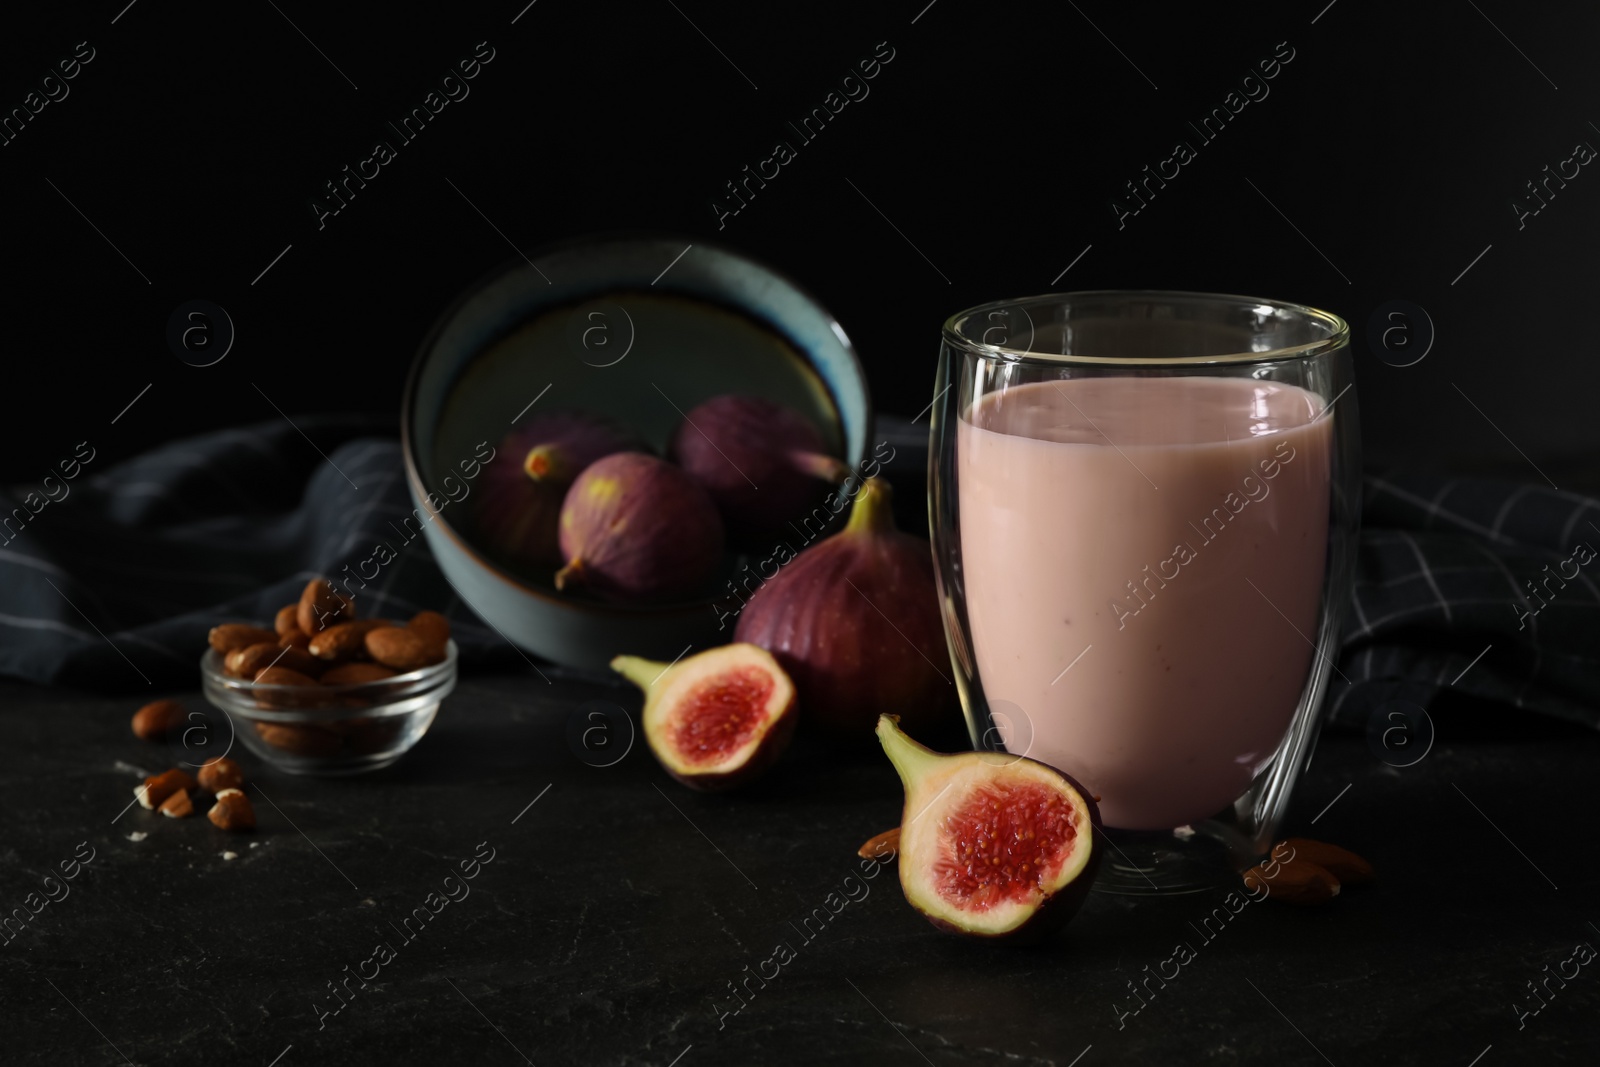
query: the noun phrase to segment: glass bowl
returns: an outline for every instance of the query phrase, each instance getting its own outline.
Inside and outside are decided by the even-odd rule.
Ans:
[[[341,685],[262,685],[223,673],[222,656],[210,649],[201,660],[202,690],[209,702],[227,715],[234,732],[248,750],[275,767],[294,774],[343,775],[379,769],[392,763],[415,745],[432,724],[441,702],[456,686],[458,655],[456,643],[449,641],[443,662],[378,681]]]

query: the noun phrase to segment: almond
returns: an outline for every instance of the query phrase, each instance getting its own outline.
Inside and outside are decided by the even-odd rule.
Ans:
[[[209,645],[221,654],[225,655],[236,649],[264,642],[277,643],[278,634],[249,624],[235,623],[226,623],[212,628],[209,633]]]
[[[318,578],[310,581],[304,589],[297,607],[297,620],[300,630],[313,637],[330,626],[354,618],[354,601],[336,592],[326,579]]]
[[[303,649],[308,648],[311,638],[296,625],[287,632],[280,634],[278,643],[282,646],[291,646]]]
[[[187,791],[180,790],[171,794],[160,806],[160,810],[163,815],[172,818],[185,818],[193,814],[194,808]]]
[[[254,728],[258,736],[268,745],[293,755],[314,757],[331,755],[341,747],[342,738],[332,730],[319,726],[287,724],[283,725],[255,722]]]
[[[144,740],[158,740],[183,723],[185,716],[183,706],[176,700],[167,699],[151,702],[139,708],[132,718],[132,729],[135,735]]]
[[[316,679],[298,671],[282,667],[271,667],[258,672],[253,680],[259,687],[281,687],[285,688],[259,689],[254,693],[254,700],[257,706],[266,709],[295,709],[320,707],[329,703],[329,698]]]
[[[236,650],[228,655],[224,663],[225,672],[236,677],[253,678],[261,671],[269,667],[283,668],[300,673],[314,676],[320,673],[324,665],[307,651],[293,646],[281,646],[275,639],[271,642],[265,642]]]
[[[407,627],[441,650],[441,659],[445,647],[450,638],[451,628],[448,619],[440,613],[426,610],[416,614],[408,623]]]
[[[348,751],[358,754],[371,754],[383,751],[391,747],[404,729],[404,724],[391,717],[387,719],[363,719],[351,720],[341,725],[344,729],[344,743]]]
[[[1304,838],[1291,838],[1279,844],[1293,848],[1295,860],[1307,860],[1331,873],[1343,885],[1357,885],[1372,881],[1375,877],[1375,870],[1368,861],[1356,854],[1333,844]]]
[[[878,859],[895,855],[899,849],[900,828],[896,827],[877,835],[865,842],[858,850],[858,855],[863,858]]]
[[[1340,894],[1340,884],[1337,878],[1327,870],[1296,854],[1291,860],[1277,863],[1275,873],[1269,873],[1270,865],[1258,865],[1245,872],[1243,878],[1245,886],[1254,893],[1264,888],[1269,899],[1285,903],[1304,905],[1325,903]]]
[[[332,667],[322,674],[320,680],[323,685],[348,685],[369,683],[395,677],[396,672],[379,664],[367,662],[351,662]]]
[[[330,627],[312,637],[308,649],[311,655],[326,661],[343,661],[365,652],[364,637],[370,630],[394,625],[390,621],[381,619],[342,622]]]
[[[286,636],[292,631],[299,630],[298,617],[298,602],[281,607],[274,618],[274,629],[280,637]]]
[[[154,776],[147,777],[142,785],[133,790],[141,806],[148,810],[155,810],[169,797],[175,793],[186,791],[196,786],[195,780],[185,772],[175,768]]]
[[[196,774],[200,787],[214,795],[225,789],[241,787],[244,780],[242,769],[237,762],[225,757],[219,757],[201,766]]]
[[[424,637],[409,628],[388,627],[368,631],[365,637],[366,650],[373,660],[400,673],[405,673],[442,661],[445,657],[444,647],[431,645]]]
[[[239,832],[255,828],[255,818],[252,806],[247,796],[237,789],[225,789],[217,794],[215,803],[208,813],[208,819],[216,826],[224,831]]]

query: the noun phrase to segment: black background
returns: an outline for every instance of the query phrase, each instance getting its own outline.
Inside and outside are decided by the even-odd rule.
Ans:
[[[879,409],[914,416],[931,398],[939,323],[953,311],[990,299],[1068,288],[1163,287],[1256,293],[1327,307],[1352,322],[1367,452],[1372,461],[1486,470],[1572,485],[1600,438],[1588,399],[1598,379],[1588,328],[1600,179],[1587,167],[1519,230],[1511,199],[1582,140],[1600,147],[1594,50],[1600,11],[1573,3],[1544,9],[1497,0],[1433,4],[979,4],[967,0],[749,5],[683,0],[614,5],[547,0],[373,8],[116,0],[47,10],[0,33],[0,110],[19,106],[37,78],[87,40],[96,56],[0,155],[5,217],[8,405],[0,478],[34,482],[87,438],[108,461],[197,430],[276,417],[263,394],[290,414],[355,409],[393,416],[417,341],[460,289],[516,254],[582,233],[643,228],[725,243],[792,275],[832,309],[860,348]],[[372,144],[482,40],[496,53],[471,85],[320,231],[308,205],[323,183],[370,154]],[[180,363],[164,341],[172,309],[196,297],[224,306],[238,331],[228,358],[206,369]],[[1438,337],[1421,364],[1393,368],[1367,348],[1373,310],[1398,298],[1426,308]],[[785,129],[885,40],[895,56],[812,144],[800,145]],[[1285,40],[1295,56],[1211,145],[1187,128]],[[1110,200],[1183,137],[1199,155],[1120,230]],[[784,136],[799,155],[721,230],[711,200]]]

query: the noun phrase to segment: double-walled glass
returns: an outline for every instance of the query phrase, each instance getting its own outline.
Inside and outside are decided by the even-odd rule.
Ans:
[[[995,303],[958,314],[945,323],[932,431],[930,518],[947,636],[973,744],[1050,763],[1098,794],[1111,848],[1097,888],[1128,893],[1186,892],[1230,881],[1269,846],[1314,743],[1350,583],[1359,507],[1359,440],[1347,325],[1336,315],[1274,300],[1176,292],[1084,292]]]

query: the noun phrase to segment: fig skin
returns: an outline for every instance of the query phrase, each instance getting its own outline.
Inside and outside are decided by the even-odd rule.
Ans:
[[[841,460],[826,454],[822,436],[811,422],[796,412],[771,401],[754,397],[726,394],[709,399],[689,411],[669,442],[668,455],[707,490],[717,505],[732,541],[752,546],[787,530],[790,522],[807,513],[826,496],[824,481],[839,485],[851,472]]]
[[[898,850],[898,868],[903,892],[909,904],[940,930],[1021,946],[1037,944],[1067,923],[1079,911],[1091,888],[1103,856],[1103,826],[1096,798],[1068,774],[1032,759],[991,752],[937,753],[914,741],[901,730],[895,717],[880,716],[876,733],[906,788]],[[959,923],[951,906],[941,915],[918,895],[929,891],[917,883],[931,858],[925,851],[937,843],[938,814],[918,825],[918,819],[943,798],[956,806],[965,791],[1008,778],[1070,786],[1088,817],[1086,825],[1080,820],[1073,850],[1088,847],[1089,853],[1069,882],[1049,893],[1021,921],[1004,930],[987,930]]]
[[[703,587],[720,561],[724,542],[723,528],[715,506],[704,490],[683,471],[653,456],[629,452],[610,455],[587,467],[568,490],[560,515],[560,548],[567,562],[554,577],[557,590],[583,586],[609,598],[624,601],[648,601],[688,595]]]
[[[952,681],[929,542],[895,530],[891,507],[892,492],[887,482],[875,477],[862,484],[845,529],[803,551],[756,591],[738,618],[733,640],[753,643],[771,651],[798,686],[804,708],[804,729],[837,744],[868,746],[879,713],[897,714],[922,734],[954,735],[958,718],[956,689]]]
[[[563,560],[559,545],[559,514],[567,490],[585,467],[605,456],[626,451],[648,452],[649,448],[628,431],[604,419],[577,411],[555,411],[536,417],[505,435],[481,475],[474,512],[474,523],[487,548],[500,558],[516,565],[541,569],[560,566]]]
[[[610,666],[645,692],[646,697],[642,716],[642,732],[651,751],[665,771],[685,786],[700,791],[720,791],[744,785],[763,774],[779,757],[791,741],[798,716],[795,687],[775,660],[766,651],[747,644],[733,644],[707,650],[671,666],[631,656],[617,656]],[[737,764],[712,770],[697,770],[672,754],[669,729],[676,704],[702,682],[752,667],[770,675],[775,687],[768,699],[769,718],[758,744]],[[775,696],[778,708],[772,711]]]

